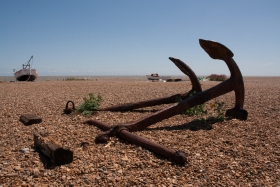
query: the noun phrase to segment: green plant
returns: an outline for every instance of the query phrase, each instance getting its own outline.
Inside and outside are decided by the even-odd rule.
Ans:
[[[189,109],[182,113],[189,115],[189,116],[193,116],[196,115],[201,116],[208,113],[206,112],[208,111],[204,110],[204,104],[200,104],[202,105],[197,105]]]
[[[100,105],[100,103],[102,100],[101,94],[100,96],[99,93],[96,99],[92,93],[89,93],[89,98],[84,97],[84,99],[83,97],[84,103],[80,104],[77,108],[78,113],[79,112],[83,114],[82,115],[86,116],[91,115],[93,111],[98,109]]]
[[[224,110],[225,104],[224,102],[220,102],[214,101],[216,102],[212,103],[210,107],[214,110],[217,115],[215,116],[211,116],[207,118],[206,119],[202,117],[204,115],[208,113],[207,110],[204,110],[204,104],[198,105],[195,106],[183,112],[182,114],[186,114],[190,116],[192,116],[196,115],[201,117],[201,118],[197,120],[204,122],[207,121],[211,123],[211,122],[224,121],[225,117],[224,113],[225,109]],[[176,102],[178,102],[182,101],[182,100],[179,96],[177,99],[176,97]],[[190,96],[191,96],[195,95],[195,91],[190,94]]]
[[[203,77],[197,77],[198,79],[198,81],[201,81],[205,78]]]
[[[224,121],[225,117],[224,112],[225,111],[224,107],[225,103],[223,102],[215,102],[211,104],[211,108],[214,108],[214,112],[215,110],[217,115],[215,116],[211,116],[206,119],[206,121],[211,122],[209,123],[214,123],[220,121]]]
[[[224,111],[225,111],[224,107],[225,103],[223,102],[215,102],[214,105],[214,111],[218,112],[217,113],[217,114],[216,118],[220,119],[224,119],[225,118]]]
[[[182,113],[190,116],[192,116],[196,115],[201,116],[208,113],[206,112],[208,111],[204,110],[204,104],[200,104],[202,105],[197,105],[189,109],[188,109]],[[191,92],[190,97],[195,95],[196,93],[196,91],[192,91],[194,92]],[[176,101],[179,102],[183,100],[181,98],[177,98]]]

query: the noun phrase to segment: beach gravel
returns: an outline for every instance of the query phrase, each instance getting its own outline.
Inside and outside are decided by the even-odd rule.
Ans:
[[[150,186],[188,186],[280,186],[280,77],[248,77],[243,80],[245,84],[245,102],[244,107],[249,113],[248,120],[242,121],[234,119],[211,123],[196,121],[200,117],[179,114],[155,124],[136,134],[175,150],[181,150],[187,152],[187,163],[183,166],[174,163],[141,147],[131,144],[117,137],[112,137],[107,144],[95,144],[94,139],[102,131],[96,127],[81,123],[89,119],[97,119],[111,125],[122,124],[137,120],[169,105],[156,106],[124,112],[118,112],[100,111],[89,117],[85,117],[80,114],[70,115],[63,114],[66,102],[71,99],[76,106],[82,103],[84,98],[90,93],[102,95],[101,108],[127,103],[169,96],[174,94],[188,92],[191,88],[191,81],[173,82],[155,82],[126,78],[103,78],[90,80],[70,81],[6,82],[0,82],[0,186]],[[74,158],[72,163],[60,166],[53,166],[48,158],[34,146],[33,135],[35,128],[53,138],[64,146],[70,148],[74,153]],[[209,112],[204,118],[211,116],[214,111],[210,108],[214,102],[225,102],[225,109],[233,108],[235,100],[234,91],[205,103],[205,107]],[[41,123],[25,126],[19,119],[22,114],[35,114],[43,119]],[[209,81],[201,81],[203,91],[220,83],[219,82]],[[85,146],[81,146],[82,142],[87,142]]]

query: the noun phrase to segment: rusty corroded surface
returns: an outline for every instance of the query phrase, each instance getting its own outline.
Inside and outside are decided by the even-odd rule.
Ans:
[[[75,109],[75,106],[73,101],[67,101],[66,106],[64,110],[64,114],[68,114],[72,113]],[[72,107],[72,109],[69,105],[71,102]]]
[[[130,131],[137,131],[142,130],[155,123],[173,116],[193,107],[204,103],[210,100],[227,93],[232,91],[236,92],[235,93],[236,102],[234,107],[226,112],[226,116],[236,118],[242,120],[246,120],[248,115],[247,111],[243,109],[244,99],[244,87],[243,78],[241,73],[237,65],[231,56],[233,56],[232,52],[222,45],[216,42],[205,40],[200,39],[200,44],[205,51],[212,57],[221,59],[225,61],[231,73],[231,75],[229,79],[211,88],[199,93],[180,102],[172,105],[162,110],[152,114],[137,121],[133,122],[127,126]]]
[[[235,92],[235,104],[234,108],[227,110],[226,115],[226,116],[236,118],[242,120],[246,120],[248,115],[247,111],[243,109],[245,93],[245,91],[243,79],[241,72],[239,68],[233,59],[234,54],[225,46],[217,42],[206,40],[200,39],[199,42],[201,46],[208,54],[211,58],[215,59],[219,59],[225,61],[230,71],[231,75],[229,79],[221,83],[220,86],[218,84],[216,87],[212,88],[211,93],[213,98],[219,96],[228,92],[233,91]]]
[[[176,151],[172,149],[167,148],[164,146],[137,135],[132,133],[128,131],[128,129],[123,126],[123,127],[116,126],[112,127],[109,125],[96,120],[89,120],[84,122],[86,124],[92,125],[96,126],[105,131],[100,134],[99,135],[96,140],[96,143],[105,143],[107,142],[109,137],[112,136],[118,136],[127,141],[131,143],[135,144],[152,151],[160,155],[170,159],[175,162],[179,164],[185,164],[187,160],[186,157],[186,153],[182,151]]]
[[[169,57],[169,58],[182,72],[190,78],[192,84],[192,88],[190,92],[189,90],[189,93],[194,92],[192,91],[201,92],[202,90],[202,89],[198,79],[196,75],[193,71],[189,66],[179,59],[173,57]]]
[[[120,106],[118,108],[124,110],[156,105],[156,104],[171,103],[176,96],[181,96],[183,100],[168,107],[136,121],[122,125],[116,125],[111,127],[107,124],[105,124],[96,120],[89,120],[84,122],[96,126],[106,131],[96,137],[96,143],[103,143],[107,142],[110,136],[118,136],[130,142],[147,148],[148,149],[173,160],[178,163],[185,163],[186,160],[184,152],[171,150],[160,145],[138,136],[130,132],[143,130],[149,126],[180,113],[197,105],[202,104],[210,100],[232,91],[235,91],[235,105],[233,108],[226,111],[226,116],[242,120],[246,120],[248,115],[247,111],[243,109],[245,92],[242,74],[241,73],[237,65],[233,59],[233,53],[225,46],[217,42],[200,39],[199,42],[201,46],[211,58],[222,60],[227,64],[231,74],[230,78],[223,82],[209,89],[202,91],[198,80],[194,72],[184,63],[180,60],[172,57],[170,59],[180,70],[190,77],[192,84],[192,90],[197,91],[192,97],[188,94],[183,95],[177,95],[166,98],[152,100]],[[115,110],[116,108],[112,107],[107,109]]]

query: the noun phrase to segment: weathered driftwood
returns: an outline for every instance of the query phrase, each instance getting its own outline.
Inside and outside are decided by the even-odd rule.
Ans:
[[[54,165],[61,165],[71,163],[73,160],[73,153],[72,151],[68,149],[64,149],[59,143],[50,137],[44,137],[36,130],[35,130],[33,136],[34,134],[34,146],[39,148],[43,154],[50,158]]]
[[[34,114],[24,114],[20,116],[20,120],[23,124],[27,126],[28,125],[37,124],[42,122],[42,118]]]

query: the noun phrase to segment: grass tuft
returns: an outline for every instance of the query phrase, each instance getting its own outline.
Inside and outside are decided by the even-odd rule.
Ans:
[[[212,107],[210,108],[214,110],[214,112],[212,113],[216,114],[215,116],[211,116],[205,119],[202,116],[207,114],[209,112],[206,110],[204,110],[204,104],[197,105],[183,112],[182,114],[185,114],[191,116],[199,116],[201,121],[224,121],[225,117],[224,113],[225,109],[224,110],[225,104],[224,102],[218,102],[216,101],[210,105]],[[183,100],[181,98],[177,98],[176,101],[179,102]],[[191,93],[190,96],[194,96],[196,93],[195,91]]]
[[[186,114],[187,115],[192,116],[196,115],[201,116],[208,113],[206,112],[208,111],[204,110],[204,104],[200,104],[202,105],[197,105],[183,112],[182,114]],[[190,97],[195,95],[196,93],[196,91],[193,91],[190,95]],[[179,98],[175,101],[179,102],[182,101],[182,100],[183,99]]]
[[[102,100],[101,94],[100,96],[99,93],[96,99],[92,93],[89,93],[89,98],[85,97],[83,98],[84,102],[85,103],[80,104],[77,108],[77,111],[81,113],[83,114],[81,115],[87,116],[92,114],[92,112],[98,109],[100,105],[100,103]]]

